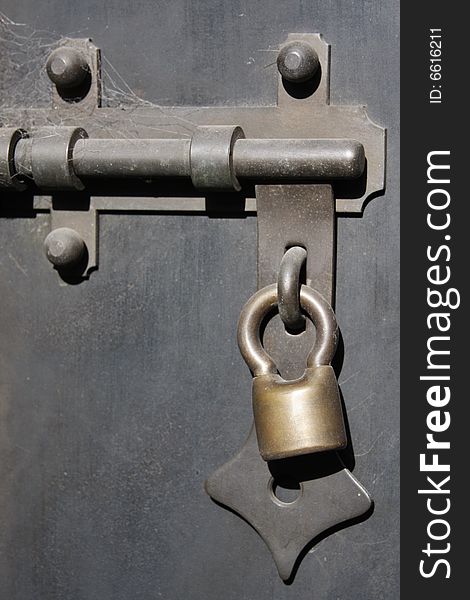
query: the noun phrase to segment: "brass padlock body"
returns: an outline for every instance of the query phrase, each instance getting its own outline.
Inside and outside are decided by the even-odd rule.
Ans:
[[[330,365],[315,366],[308,368],[300,379],[285,381],[280,375],[271,373],[260,375],[253,379],[253,406],[258,444],[262,458],[267,461],[317,452],[343,449],[347,444],[347,436],[344,421],[341,401],[335,373]]]

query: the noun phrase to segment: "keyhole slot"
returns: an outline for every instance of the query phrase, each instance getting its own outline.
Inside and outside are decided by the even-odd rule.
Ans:
[[[285,481],[281,483],[272,478],[271,478],[268,484],[268,488],[270,492],[273,501],[280,506],[288,506],[294,504],[300,497],[302,493],[302,485],[298,482],[287,482]]]

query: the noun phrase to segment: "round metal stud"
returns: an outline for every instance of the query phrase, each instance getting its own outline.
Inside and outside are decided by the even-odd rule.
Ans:
[[[79,263],[84,256],[86,249],[85,243],[81,236],[74,230],[70,228],[62,227],[64,228],[58,228],[49,233],[45,240],[44,245],[45,252],[48,259],[53,265],[59,268],[64,268],[71,267]]]
[[[279,72],[285,80],[295,83],[302,83],[307,81],[313,77],[319,68],[319,59],[315,50],[310,44],[300,41],[293,41],[282,46],[277,58],[277,64]]]
[[[85,57],[78,49],[67,46],[63,46],[54,50],[50,55],[47,61],[46,66],[47,73],[51,81],[60,89],[69,89],[78,87],[86,80],[91,70]]]

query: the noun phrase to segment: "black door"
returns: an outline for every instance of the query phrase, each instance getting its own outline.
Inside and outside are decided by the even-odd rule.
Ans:
[[[262,540],[242,519],[212,502],[203,489],[204,478],[233,455],[243,442],[251,424],[251,376],[236,347],[236,326],[241,307],[256,288],[256,215],[124,211],[100,213],[99,268],[81,283],[63,281],[44,257],[42,246],[50,227],[50,213],[12,193],[0,199],[0,284],[2,288],[0,374],[0,596],[1,600],[255,599],[275,598],[365,600],[398,598],[399,491],[398,366],[398,2],[372,1],[201,1],[103,0],[63,1],[3,0],[0,18],[0,122],[4,108],[42,107],[51,102],[43,63],[60,37],[91,38],[103,52],[103,105],[120,106],[131,116],[133,106],[174,105],[267,105],[276,103],[276,55],[288,33],[321,33],[332,48],[331,104],[367,104],[369,117],[388,129],[386,194],[372,199],[361,218],[338,218],[336,311],[344,342],[344,360],[339,379],[347,411],[355,458],[354,474],[374,497],[374,511],[365,521],[332,533],[308,551],[290,585],[284,585]]]

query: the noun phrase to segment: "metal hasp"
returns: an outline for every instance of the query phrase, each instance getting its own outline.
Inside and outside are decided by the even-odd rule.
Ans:
[[[88,39],[61,39],[44,66],[51,83],[51,108],[2,109],[2,126],[0,130],[0,187],[29,194],[36,210],[63,214],[51,220],[76,231],[86,243],[87,263],[82,262],[85,276],[98,266],[98,216],[101,211],[112,212],[181,211],[206,212],[208,204],[220,203],[221,209],[230,195],[220,196],[220,191],[236,193],[243,211],[250,213],[257,211],[256,185],[267,183],[300,183],[323,181],[333,185],[337,214],[360,213],[366,200],[384,188],[385,131],[370,121],[363,106],[334,106],[329,103],[330,49],[319,34],[290,34],[280,48],[278,60],[271,68],[278,81],[278,103],[273,106],[233,106],[211,107],[138,106],[126,109],[101,106],[101,51]],[[16,202],[12,193],[8,201]]]
[[[330,453],[318,455],[314,469],[308,456],[268,464],[260,458],[255,430],[253,426],[247,440],[237,455],[211,475],[206,482],[206,492],[221,504],[233,510],[247,521],[259,534],[271,552],[282,580],[287,581],[292,579],[305,550],[325,532],[339,524],[363,516],[371,507],[371,500],[367,492],[338,458]],[[276,496],[276,485],[299,491],[298,498],[291,502],[285,502]]]
[[[352,198],[358,189],[356,181],[344,182],[344,188],[333,181],[307,185],[256,185],[258,228],[258,293],[251,298],[242,312],[239,328],[239,344],[253,374],[253,405],[256,427],[252,427],[247,440],[237,455],[214,472],[206,482],[206,491],[218,502],[225,505],[248,521],[261,536],[272,553],[281,579],[291,581],[307,549],[334,528],[365,518],[372,510],[372,500],[365,489],[346,467],[351,448],[345,425],[334,367],[322,365],[332,360],[336,344],[329,349],[327,358],[316,362],[317,374],[311,367],[313,339],[317,348],[337,338],[335,333],[326,334],[326,326],[316,321],[316,339],[311,320],[298,318],[300,307],[312,315],[302,284],[313,287],[327,307],[334,305],[334,289],[336,218],[339,206],[336,196],[349,193]],[[308,57],[304,44],[313,41],[309,36],[291,36],[279,55],[278,63],[283,79],[281,85],[290,95],[289,106],[300,113],[308,103],[313,123],[317,114],[329,109],[328,51],[319,37],[314,48],[319,57],[320,68],[311,68],[310,78],[305,79]],[[281,318],[269,315],[263,333],[264,351],[260,351],[260,336],[253,334],[265,312],[277,307]],[[374,158],[365,151],[367,166],[362,176],[362,191],[367,190],[370,175],[374,179]],[[298,496],[291,501],[285,501],[275,493],[280,487],[298,491]],[[379,177],[384,177],[384,155],[379,151]],[[364,140],[357,118],[352,120],[358,128],[352,139]],[[361,207],[368,193],[358,204],[353,201],[350,206]],[[376,126],[363,121],[364,130]],[[246,315],[246,311],[257,321],[253,324]],[[327,123],[337,131],[331,120]]]
[[[258,358],[247,362],[255,377],[253,381],[253,405],[257,426],[252,428],[246,442],[237,455],[214,472],[206,482],[206,491],[219,503],[225,505],[248,521],[262,537],[270,550],[282,579],[291,581],[306,548],[322,538],[330,528],[363,518],[371,511],[372,501],[365,489],[345,466],[350,450],[350,441],[344,428],[340,397],[333,366],[320,367],[314,376],[314,369],[304,368],[314,363],[327,365],[333,358],[337,340],[336,321],[330,307],[334,299],[335,236],[336,224],[333,191],[330,185],[314,184],[310,185],[289,185],[257,186],[258,218],[258,287],[265,300],[252,313],[259,321],[268,304],[272,310],[279,301],[279,289],[275,282],[283,275],[282,266],[290,249],[303,249],[306,254],[304,280],[299,269],[284,273],[284,277],[296,277],[302,307],[302,282],[316,290],[321,318],[316,318],[316,336],[311,319],[306,319],[304,331],[289,332],[280,317],[268,319],[263,334],[264,352],[260,353],[259,338],[245,336],[247,328],[252,331],[258,327],[258,320],[254,325],[243,317],[257,295],[253,296],[242,313],[239,338],[242,354]],[[298,497],[288,504],[277,497],[275,491],[279,487],[298,491]],[[346,442],[346,448],[343,452],[328,451],[312,454],[304,452],[343,448]],[[326,421],[334,435],[325,437],[322,428]],[[279,396],[275,386],[284,386],[285,395]],[[319,401],[312,410],[311,400]]]

